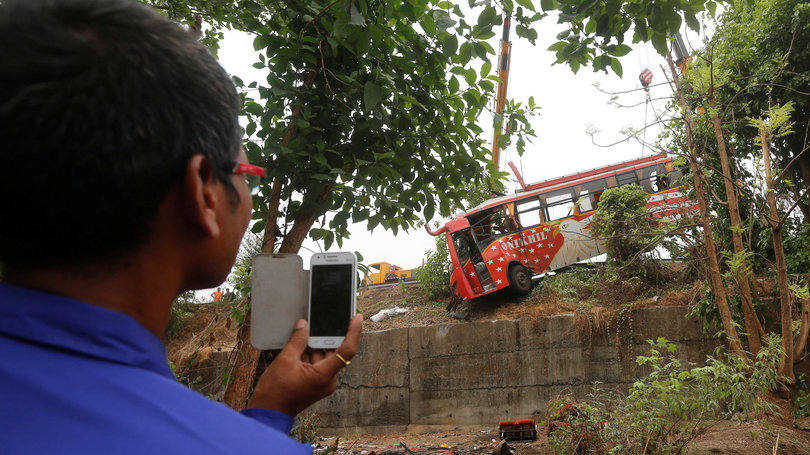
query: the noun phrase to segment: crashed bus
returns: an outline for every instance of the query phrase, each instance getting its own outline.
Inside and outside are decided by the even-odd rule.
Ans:
[[[688,172],[688,168],[676,169],[673,159],[663,154],[637,159],[526,185],[517,169],[510,163],[522,189],[515,194],[493,198],[458,216],[434,232],[425,224],[426,230],[433,236],[445,235],[452,263],[450,284],[455,299],[469,300],[509,287],[517,294],[527,294],[531,289],[533,275],[556,270],[597,256],[605,252],[604,243],[590,235],[591,221],[603,192],[607,189],[636,183],[650,194],[647,205],[653,218],[672,218],[696,209],[696,204],[686,198],[683,188],[676,185],[683,172]]]

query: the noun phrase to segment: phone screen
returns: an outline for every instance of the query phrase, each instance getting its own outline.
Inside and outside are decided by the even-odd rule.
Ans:
[[[351,264],[338,264],[334,265],[312,265],[310,299],[311,303],[310,314],[310,336],[345,336],[351,319],[352,283],[353,268]]]

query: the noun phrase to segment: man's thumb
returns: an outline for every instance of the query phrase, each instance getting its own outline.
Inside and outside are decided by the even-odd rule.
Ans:
[[[307,346],[308,341],[309,329],[307,321],[303,319],[299,319],[296,324],[289,340],[279,355],[284,355],[291,356],[298,358],[303,354]]]

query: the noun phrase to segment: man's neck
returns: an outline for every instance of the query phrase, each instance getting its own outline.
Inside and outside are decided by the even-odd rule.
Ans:
[[[31,288],[71,298],[129,315],[152,333],[160,338],[165,330],[172,302],[183,289],[181,273],[178,267],[170,267],[157,256],[133,254],[129,258],[112,263],[101,263],[71,267],[33,269],[19,272],[9,270],[6,279],[7,283],[18,286]]]

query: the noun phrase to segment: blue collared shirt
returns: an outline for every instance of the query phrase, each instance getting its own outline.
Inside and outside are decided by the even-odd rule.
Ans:
[[[212,401],[178,383],[168,366],[163,343],[129,316],[79,301],[20,287],[0,285],[0,454],[153,454],[172,453],[309,454],[312,448],[287,436],[293,419],[282,413],[261,409],[248,409],[239,414],[226,406]]]

